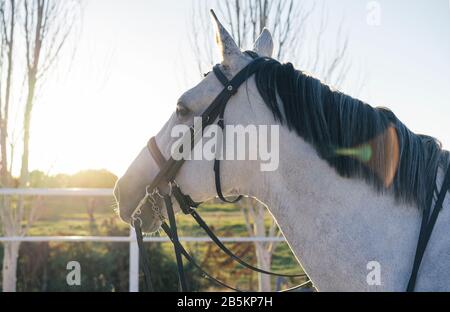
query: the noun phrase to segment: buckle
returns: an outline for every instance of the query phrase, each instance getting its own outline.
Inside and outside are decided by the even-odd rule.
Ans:
[[[183,193],[175,180],[169,182],[170,190],[170,196],[174,196],[179,205],[182,212],[187,215],[192,213],[194,210],[194,206],[195,204],[189,196],[184,194]]]
[[[236,94],[238,89],[236,88],[234,88],[234,86],[230,84],[229,83],[226,87],[226,90],[232,95]]]
[[[177,183],[175,179],[173,180],[169,182],[168,181],[169,190],[169,194],[167,195],[172,196],[173,194],[173,190],[174,188],[178,188],[179,189],[180,187],[178,183]]]

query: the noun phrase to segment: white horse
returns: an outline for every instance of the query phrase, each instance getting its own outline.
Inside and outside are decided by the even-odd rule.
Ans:
[[[224,123],[238,125],[259,125],[280,124],[279,165],[277,171],[260,171],[260,161],[248,160],[223,160],[221,174],[223,193],[228,196],[242,194],[256,198],[266,204],[282,231],[290,247],[318,290],[323,291],[404,291],[412,268],[420,227],[425,199],[434,186],[434,179],[439,189],[450,160],[448,152],[442,150],[432,138],[413,134],[387,110],[373,108],[355,99],[330,89],[319,81],[289,67],[275,62],[272,66],[259,73],[258,82],[253,75],[227,103]],[[450,290],[450,194],[448,194],[428,245],[418,274],[416,291]],[[214,74],[208,74],[198,85],[184,93],[178,101],[177,109],[157,135],[156,142],[165,157],[169,158],[172,146],[177,139],[171,136],[171,129],[177,124],[192,124],[194,116],[199,116],[224,87]],[[131,213],[145,193],[145,188],[158,173],[158,166],[145,147],[118,182],[115,191],[121,218],[129,223]],[[191,160],[183,165],[176,178],[184,193],[188,194],[196,201],[205,201],[216,196],[211,160]],[[222,57],[221,69],[230,79],[251,61],[251,57],[241,51],[224,27],[216,20],[216,38]],[[349,156],[330,155],[331,147],[346,147],[357,146],[366,141],[374,148],[371,162],[364,162]],[[271,57],[273,48],[272,36],[268,30],[264,30],[253,46],[259,56]],[[147,232],[157,231],[162,222],[150,211],[143,211],[143,227]],[[288,87],[293,78],[296,83]]]

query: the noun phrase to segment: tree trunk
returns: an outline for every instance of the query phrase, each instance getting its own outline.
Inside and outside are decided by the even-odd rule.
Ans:
[[[267,271],[271,271],[271,259],[272,257],[270,252],[265,249],[264,243],[259,242],[255,242],[256,251],[257,257],[257,266],[262,269]],[[271,282],[271,276],[267,274],[258,273],[258,290],[262,292],[268,292],[272,291]]]
[[[254,226],[254,232],[257,237],[266,237],[266,228],[264,222],[265,212],[265,208],[259,203],[252,199],[251,205],[254,205],[254,214],[253,218]],[[271,261],[272,255],[270,251],[266,248],[266,244],[262,242],[255,242],[256,253],[258,266],[263,269],[269,271],[271,270]],[[269,292],[272,290],[271,285],[271,279],[270,275],[259,273],[258,276],[258,283],[259,291],[265,292]]]
[[[16,292],[17,267],[17,263],[19,252],[20,242],[5,242],[4,245],[3,268],[2,269],[3,274],[2,279],[3,292]]]
[[[35,72],[33,71],[33,75],[29,78],[28,93],[24,117],[24,128],[22,164],[19,182],[19,187],[26,187],[28,182],[29,174],[28,166],[29,162],[29,147],[30,129],[31,115],[36,83]],[[18,252],[20,244],[19,242],[7,242],[4,244],[5,248],[3,266],[3,292],[15,292],[16,290]],[[22,196],[18,199],[19,215],[18,221],[22,219],[22,215],[24,203],[23,197]]]
[[[70,14],[79,1],[71,1],[72,5],[67,1],[45,0],[27,0],[21,1],[9,0],[9,7],[4,0],[0,4],[0,22],[1,44],[0,63],[4,65],[0,69],[0,77],[6,78],[6,86],[0,87],[0,107],[0,186],[16,187],[10,171],[15,147],[12,142],[8,149],[8,131],[9,107],[16,102],[12,94],[14,91],[13,84],[15,80],[13,76],[13,60],[20,58],[16,51],[14,42],[24,43],[26,64],[23,68],[27,83],[27,92],[24,112],[23,129],[23,148],[22,161],[18,187],[23,188],[28,187],[29,177],[29,149],[31,117],[36,93],[38,80],[44,76],[53,65],[59,54],[74,24],[78,19],[78,13]],[[17,206],[13,208],[10,201],[3,201],[0,211],[1,231],[8,236],[24,236],[33,221],[33,213],[32,209],[27,219],[23,195],[19,196]],[[3,291],[16,291],[16,277],[18,254],[20,242],[6,242],[5,246],[3,266]],[[19,33],[14,31],[17,22],[23,28]],[[14,34],[24,36],[21,40],[14,40]],[[15,16],[21,16],[18,22]],[[21,225],[26,219],[26,226]],[[10,157],[8,167],[8,150]],[[22,4],[16,8],[17,3]],[[6,22],[10,22],[9,27]]]
[[[11,92],[13,69],[13,61],[15,26],[15,0],[10,0],[11,8],[11,13],[10,28],[9,37],[6,41],[7,53],[7,69],[6,82],[4,104],[3,110],[4,116],[0,116],[0,139],[1,161],[1,166],[0,170],[1,176],[1,182],[3,187],[10,186],[10,182],[8,169],[7,152],[8,125],[9,115],[9,107],[11,96]],[[0,110],[2,110],[1,106]],[[4,12],[3,15],[4,18]]]
[[[33,105],[34,97],[36,82],[36,74],[34,69],[29,77],[28,88],[28,93],[27,100],[25,108],[23,134],[23,146],[22,163],[20,179],[20,187],[26,187],[28,182],[28,178],[29,172],[28,173],[29,161],[29,148],[30,130],[31,116]]]
[[[266,231],[265,216],[266,207],[259,202],[253,199],[247,199],[239,204],[244,216],[246,227],[250,236],[262,237],[273,236],[276,225],[274,222],[268,232]],[[271,268],[274,243],[254,242],[255,250],[256,250],[257,266],[262,269],[267,271],[271,271]],[[258,291],[268,292],[272,291],[271,280],[271,276],[266,274],[258,273]]]

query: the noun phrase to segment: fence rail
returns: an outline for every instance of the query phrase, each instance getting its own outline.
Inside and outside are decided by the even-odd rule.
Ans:
[[[135,292],[139,291],[139,251],[134,231],[130,227],[130,232],[129,236],[17,236],[5,237],[0,236],[0,243],[15,242],[98,242],[129,243],[129,292]],[[0,196],[35,196],[54,197],[58,196],[63,197],[77,196],[90,197],[112,197],[112,189],[100,188],[24,188],[0,188]],[[223,242],[230,243],[259,242],[283,242],[286,240],[282,237],[219,237]],[[187,236],[179,237],[180,241],[189,242],[213,242],[209,237],[192,237]],[[144,242],[170,242],[168,237],[145,237]]]
[[[49,242],[53,241],[58,242],[131,242],[134,240],[129,236],[23,236],[25,237],[17,236],[13,236],[11,237],[0,237],[0,242],[12,242],[16,241],[21,242]],[[286,240],[281,237],[219,237],[220,240],[225,243],[237,243],[260,242],[283,242]],[[186,242],[213,242],[209,237],[186,237],[180,236],[178,240]],[[170,242],[170,238],[163,236],[165,237],[145,237],[143,242]]]

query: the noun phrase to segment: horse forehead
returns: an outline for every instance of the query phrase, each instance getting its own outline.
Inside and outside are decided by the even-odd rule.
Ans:
[[[188,106],[193,105],[196,103],[210,101],[220,92],[223,87],[214,75],[212,72],[194,87],[184,92],[178,101]]]
[[[221,92],[224,87],[222,83],[218,79],[215,75],[211,69],[211,72],[195,86],[183,93],[179,100],[179,102],[189,107],[198,105],[207,104],[213,101],[216,96]],[[225,66],[220,63],[220,70],[224,73],[226,77],[230,80],[242,69],[249,63],[251,62],[251,57],[242,55],[240,58],[236,57],[233,61],[231,65]]]

